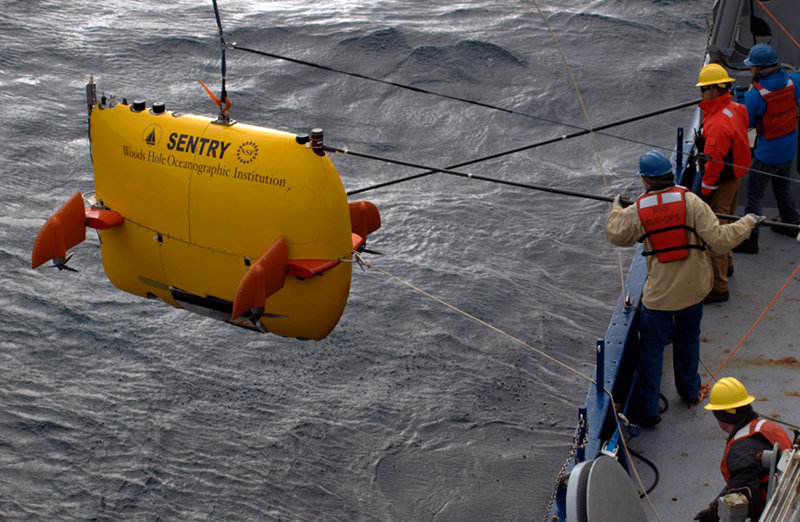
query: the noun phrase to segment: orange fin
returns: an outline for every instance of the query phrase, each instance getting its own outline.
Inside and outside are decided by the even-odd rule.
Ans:
[[[35,268],[52,259],[65,259],[66,251],[85,240],[85,227],[86,219],[83,200],[81,193],[77,191],[70,199],[51,216],[40,230],[34,243],[32,255],[32,267]]]
[[[287,269],[288,259],[286,242],[281,235],[273,244],[249,269],[240,282],[233,305],[232,319],[236,319],[249,311],[256,310],[256,315],[263,313],[266,298],[280,290],[284,285]]]
[[[290,260],[288,263],[288,274],[300,278],[308,278],[334,267],[339,264],[340,260]]]
[[[381,227],[381,221],[380,214],[376,205],[368,201],[361,200],[359,201],[349,202],[349,208],[351,223],[351,231],[355,234],[359,235],[365,241],[367,236]]]
[[[99,208],[85,207],[85,218],[86,226],[98,230],[103,230],[120,225],[124,222],[124,217],[117,212],[107,209]]]
[[[361,247],[365,245],[366,239],[360,235],[353,232],[351,233],[352,243],[352,251],[358,251]]]

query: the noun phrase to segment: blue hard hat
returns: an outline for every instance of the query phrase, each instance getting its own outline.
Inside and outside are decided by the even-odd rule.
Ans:
[[[760,43],[753,46],[750,50],[748,57],[744,60],[744,64],[748,66],[769,66],[778,64],[779,60],[776,51],[769,45],[764,43]]]
[[[638,175],[645,177],[656,177],[665,175],[671,173],[673,169],[672,163],[666,155],[660,151],[656,150],[652,150],[645,153],[640,157]]]

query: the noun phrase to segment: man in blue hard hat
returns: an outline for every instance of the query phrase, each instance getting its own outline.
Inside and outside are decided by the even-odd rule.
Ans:
[[[749,236],[751,230],[763,220],[762,216],[749,214],[732,223],[721,225],[711,208],[688,189],[675,185],[672,162],[661,152],[653,150],[641,155],[638,173],[641,178],[645,192],[635,203],[623,208],[620,194],[615,197],[607,222],[607,238],[614,245],[625,247],[641,242],[647,262],[648,277],[643,288],[639,330],[641,338],[640,366],[637,384],[638,408],[632,415],[642,427],[651,427],[659,422],[659,395],[664,349],[673,328],[673,351],[676,387],[683,400],[690,406],[699,402],[700,378],[698,373],[700,328],[704,299],[712,288],[713,274],[706,247],[718,253],[726,252]]]
[[[797,101],[800,96],[800,74],[787,74],[781,67],[779,59],[774,49],[768,44],[761,43],[753,46],[744,62],[750,68],[753,79],[752,87],[745,95],[745,103],[748,114],[750,128],[755,128],[757,133],[752,164],[748,174],[748,194],[745,212],[762,214],[764,191],[770,179],[782,222],[800,225],[800,217],[795,206],[791,191],[790,172],[792,162],[797,153],[798,127]],[[735,248],[733,252],[758,253],[758,230],[756,229],[748,240]],[[788,230],[775,227],[773,231],[794,237],[795,233]]]

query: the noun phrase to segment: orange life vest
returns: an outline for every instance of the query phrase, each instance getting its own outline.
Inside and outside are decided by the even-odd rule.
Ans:
[[[722,458],[720,469],[726,483],[727,484],[730,478],[730,471],[727,465],[727,456],[732,445],[736,442],[759,433],[766,438],[772,444],[779,443],[783,450],[791,447],[792,443],[785,431],[777,424],[766,419],[756,418],[739,430],[727,443]],[[765,472],[761,480],[761,491],[762,503],[766,498],[766,487],[769,480],[769,474]]]
[[[761,86],[757,81],[753,83],[766,103],[767,109],[760,117],[759,123],[756,127],[758,133],[769,139],[774,139],[788,134],[797,130],[798,126],[795,91],[793,81],[789,78],[787,85],[783,88],[775,91],[771,91]]]
[[[693,228],[686,225],[686,216],[685,193],[688,189],[680,186],[674,186],[670,189],[652,194],[644,194],[637,199],[637,209],[640,220],[646,233],[639,241],[649,238],[653,246],[653,250],[642,252],[646,256],[655,254],[660,262],[670,262],[688,258],[689,248],[704,249],[704,246],[688,244],[688,231],[695,232]]]

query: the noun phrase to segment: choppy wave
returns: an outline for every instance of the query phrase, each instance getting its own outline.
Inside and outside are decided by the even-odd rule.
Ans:
[[[211,6],[186,0],[155,5],[151,2],[5,2],[1,15],[0,94],[4,110],[0,223],[0,519],[409,520],[540,520],[568,447],[586,383],[530,350],[373,271],[355,271],[350,300],[340,324],[323,342],[305,342],[255,334],[117,291],[104,276],[96,236],[74,249],[75,273],[29,268],[31,244],[44,219],[76,190],[93,191],[83,86],[93,73],[103,93],[165,102],[170,110],[212,114],[214,109],[194,78],[213,84],[219,76],[219,42]],[[323,126],[330,144],[436,166],[449,165],[557,136],[587,125],[573,86],[549,33],[529,3],[285,2],[220,2],[227,39],[247,46],[486,102],[572,126],[506,114],[229,50],[228,79],[236,119],[295,132]],[[389,272],[591,375],[595,339],[602,334],[619,290],[616,254],[603,237],[606,205],[438,174],[366,194],[382,210],[383,226],[370,245],[387,254],[376,262]],[[545,8],[595,123],[604,123],[689,99],[705,38],[706,2],[568,2]],[[643,144],[599,137],[602,172],[589,136],[470,167],[470,173],[599,193],[629,190],[637,189],[630,173],[644,145],[661,145],[686,112],[614,130]],[[338,156],[334,160],[348,190],[405,176],[413,170]]]

